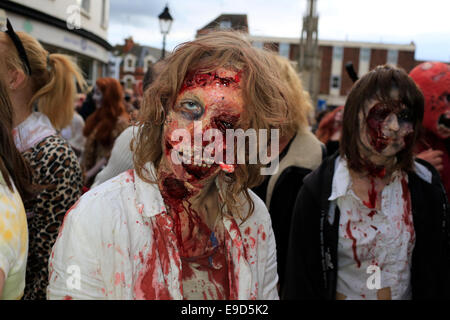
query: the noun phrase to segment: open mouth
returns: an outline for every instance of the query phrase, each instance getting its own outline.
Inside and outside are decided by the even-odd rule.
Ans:
[[[209,175],[215,171],[217,166],[212,159],[195,159],[198,161],[194,161],[194,158],[185,155],[181,152],[179,152],[178,155],[181,163],[186,172],[193,176],[194,178],[199,179],[203,178]]]
[[[443,114],[439,117],[438,122],[438,127],[444,128],[448,130],[450,130],[450,118],[448,118],[446,114]]]

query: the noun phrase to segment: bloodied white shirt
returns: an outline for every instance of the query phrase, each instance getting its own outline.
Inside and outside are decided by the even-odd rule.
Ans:
[[[176,236],[172,227],[174,222],[166,212],[166,208],[158,186],[144,182],[130,170],[108,181],[84,195],[80,200],[67,214],[57,240],[53,248],[49,265],[49,284],[47,293],[48,299],[183,299],[182,265]],[[223,223],[228,236],[225,244],[231,299],[279,299],[276,287],[278,281],[276,261],[276,249],[270,217],[264,204],[256,195],[249,191],[255,204],[254,214],[241,224],[239,220],[223,217]],[[248,204],[244,204],[242,210],[248,209]],[[149,171],[154,172],[153,168],[149,165]]]
[[[333,179],[332,192],[329,201],[335,201],[340,210],[338,253],[338,267],[337,292],[347,299],[378,299],[385,294],[393,299],[411,299],[411,265],[412,253],[415,242],[415,236],[410,203],[410,194],[407,185],[408,178],[407,174],[401,171],[394,172],[390,181],[381,192],[381,206],[379,211],[362,202],[352,189],[351,177],[345,160],[338,158]]]

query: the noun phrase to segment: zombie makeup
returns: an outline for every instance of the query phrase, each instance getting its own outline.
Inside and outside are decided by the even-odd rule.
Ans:
[[[402,150],[405,146],[409,144],[413,134],[413,130],[414,116],[411,110],[397,101],[391,101],[387,102],[375,102],[369,109],[366,119],[366,129],[367,139],[370,145],[376,152],[387,156],[391,156]]]
[[[101,90],[96,86],[95,85],[94,92],[92,98],[95,101],[97,109],[98,108],[100,108],[102,103],[103,96]]]
[[[423,121],[423,126],[426,130],[431,132],[441,139],[446,139],[450,137],[450,66],[444,63],[438,62],[425,62],[413,69],[410,74],[414,81],[418,84],[421,89],[425,99],[425,109]]]
[[[198,185],[206,179],[212,178],[221,170],[229,173],[234,171],[234,165],[220,166],[223,156],[226,152],[226,130],[235,128],[243,110],[243,99],[240,85],[241,79],[241,72],[224,68],[220,68],[214,72],[204,73],[192,72],[188,74],[182,85],[176,101],[168,115],[164,130],[164,154],[169,165],[176,178],[189,183],[194,186]],[[178,159],[173,159],[173,151]]]

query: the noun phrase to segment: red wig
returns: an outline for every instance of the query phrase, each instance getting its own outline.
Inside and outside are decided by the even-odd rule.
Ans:
[[[111,134],[119,118],[121,117],[130,118],[126,111],[123,100],[124,96],[123,90],[120,84],[116,79],[110,78],[100,78],[96,81],[96,85],[102,93],[102,102],[101,107],[96,110],[87,120],[83,132],[84,136],[88,137],[95,129],[95,139],[103,145],[106,146],[110,146],[113,142],[113,138]]]
[[[320,120],[319,126],[316,132],[316,135],[319,140],[325,144],[326,144],[334,133],[335,133],[336,129],[334,125],[335,119],[336,114],[340,111],[343,110],[344,106],[341,106],[336,108],[332,111],[325,115],[321,121]]]

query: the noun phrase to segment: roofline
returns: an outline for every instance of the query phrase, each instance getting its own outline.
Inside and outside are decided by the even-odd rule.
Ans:
[[[69,30],[65,21],[45,13],[23,5],[10,1],[0,1],[0,7],[6,10],[47,24],[74,34],[87,39],[101,46],[108,51],[112,51],[113,47],[109,42],[97,35],[83,28],[79,29]]]
[[[351,48],[360,48],[383,49],[389,49],[405,51],[415,51],[416,47],[414,43],[408,44],[379,43],[373,42],[344,41],[342,40],[319,40],[319,46],[339,46]],[[247,35],[248,39],[251,41],[259,41],[268,42],[283,43],[300,44],[300,38],[279,37],[263,36]]]

